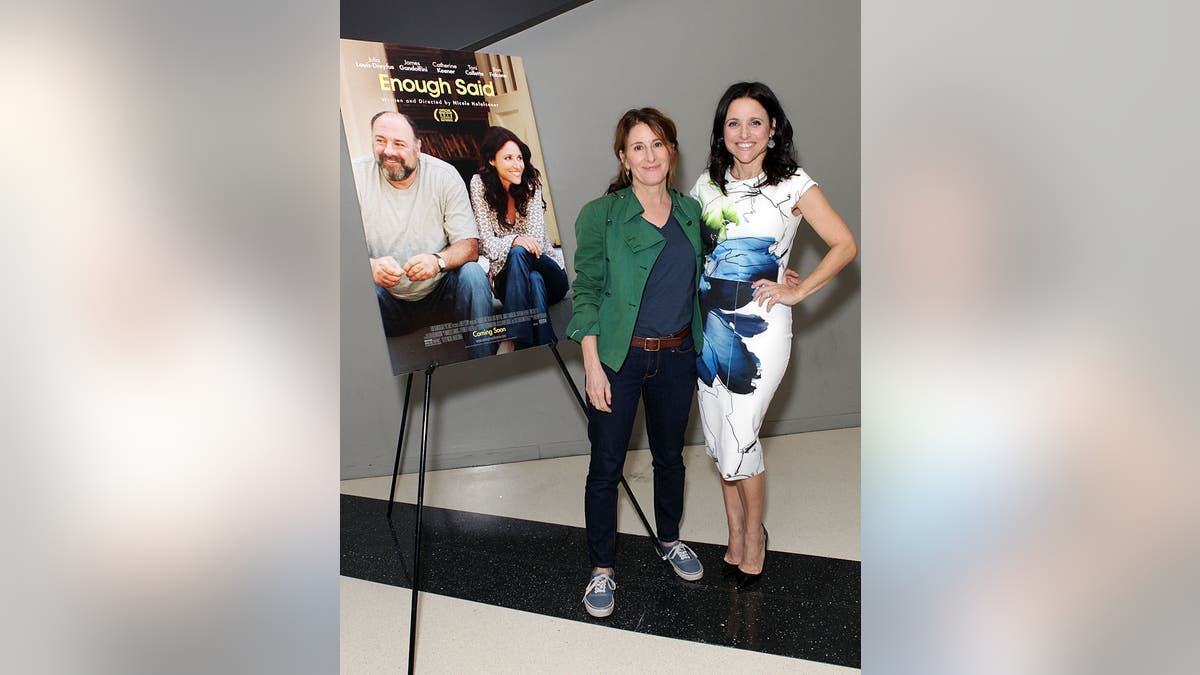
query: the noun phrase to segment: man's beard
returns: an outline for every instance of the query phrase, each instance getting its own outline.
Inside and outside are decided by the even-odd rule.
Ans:
[[[405,163],[403,158],[397,155],[392,155],[382,154],[377,156],[377,163],[386,179],[391,182],[400,182],[406,180],[415,170],[415,166],[410,166]],[[383,165],[385,160],[394,160],[399,163],[399,167]]]

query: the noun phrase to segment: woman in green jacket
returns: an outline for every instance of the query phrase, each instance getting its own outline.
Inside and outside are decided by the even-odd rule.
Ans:
[[[585,205],[577,219],[573,316],[567,330],[569,338],[580,342],[584,358],[591,456],[585,491],[585,519],[592,573],[582,602],[593,617],[609,616],[614,609],[614,562],[617,516],[617,491],[639,401],[644,400],[647,431],[653,458],[655,517],[659,545],[678,576],[691,582],[702,578],[703,568],[692,550],[679,539],[684,484],[683,441],[695,388],[695,357],[702,339],[697,290],[701,266],[700,213],[698,202],[670,188],[677,156],[676,125],[653,107],[627,111],[618,122],[613,147],[622,169],[606,195]]]

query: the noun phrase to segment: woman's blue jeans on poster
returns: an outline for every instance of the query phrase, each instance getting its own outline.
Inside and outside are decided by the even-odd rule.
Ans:
[[[590,559],[593,567],[613,567],[617,526],[617,493],[639,400],[645,403],[645,419],[654,473],[654,509],[656,530],[660,541],[673,541],[679,538],[679,523],[682,517],[685,469],[682,456],[685,432],[696,387],[695,351],[690,337],[679,347],[651,352],[631,347],[625,362],[619,372],[603,366],[611,388],[611,413],[598,412],[588,403],[588,432],[591,443],[591,457],[585,488],[585,522]]]
[[[568,289],[568,281],[565,271],[548,255],[535,256],[519,245],[510,249],[504,268],[495,280],[496,293],[503,303],[505,313],[526,310],[534,310],[542,315],[508,325],[508,336],[520,347],[547,344],[557,341],[548,314],[548,307],[564,298]]]

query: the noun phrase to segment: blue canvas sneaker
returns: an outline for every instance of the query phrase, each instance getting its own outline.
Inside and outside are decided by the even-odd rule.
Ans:
[[[677,575],[681,578],[688,581],[695,581],[701,579],[703,575],[703,567],[693,551],[681,540],[670,546],[662,546],[664,557],[671,565]]]
[[[607,617],[612,613],[615,605],[614,592],[616,586],[615,582],[609,574],[603,572],[599,572],[592,575],[585,591],[583,602],[588,613],[595,617]]]

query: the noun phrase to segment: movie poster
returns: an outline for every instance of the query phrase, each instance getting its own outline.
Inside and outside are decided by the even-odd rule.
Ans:
[[[369,264],[394,374],[419,371],[435,361],[440,365],[478,359],[545,344],[563,336],[570,313],[570,295],[560,237],[521,57],[423,48],[345,39],[341,40],[341,111],[367,247],[365,266]]]

